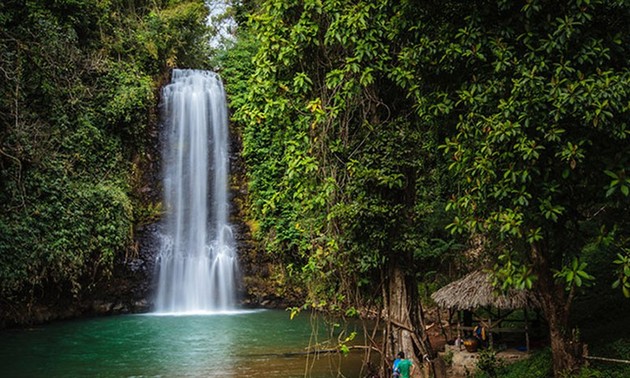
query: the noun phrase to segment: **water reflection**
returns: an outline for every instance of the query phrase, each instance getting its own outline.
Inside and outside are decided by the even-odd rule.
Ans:
[[[308,357],[303,353],[307,350],[312,332],[307,316],[290,319],[288,313],[281,311],[243,312],[231,315],[222,314],[199,316],[149,316],[143,315],[123,316],[59,323],[30,330],[7,330],[0,332],[0,360],[3,376],[12,377],[203,377],[304,377],[307,368],[312,378],[336,377],[340,367],[346,376],[355,377],[359,375],[362,354],[358,353],[346,357],[330,354]]]

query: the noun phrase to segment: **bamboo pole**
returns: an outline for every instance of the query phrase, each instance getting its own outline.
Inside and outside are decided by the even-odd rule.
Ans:
[[[626,364],[630,364],[630,360],[625,360],[609,358],[592,356],[583,356],[583,358],[590,360],[602,361],[609,362],[621,363]]]

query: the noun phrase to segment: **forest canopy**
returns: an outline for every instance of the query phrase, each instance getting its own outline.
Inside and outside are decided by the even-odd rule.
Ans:
[[[550,332],[555,374],[578,367],[580,357],[566,348],[571,344],[570,308],[576,296],[595,282],[630,296],[628,218],[630,187],[629,169],[630,69],[627,59],[630,47],[630,4],[626,1],[390,1],[247,1],[240,9],[250,17],[231,53],[227,53],[224,65],[235,122],[243,131],[243,154],[248,166],[250,209],[257,233],[269,252],[280,255],[291,273],[308,283],[308,306],[344,311],[373,303],[387,307],[417,302],[419,283],[453,279],[453,268],[463,274],[467,265],[491,271],[497,289],[528,288],[540,295]],[[396,302],[390,288],[406,293],[408,302]],[[251,62],[229,58],[251,54]]]

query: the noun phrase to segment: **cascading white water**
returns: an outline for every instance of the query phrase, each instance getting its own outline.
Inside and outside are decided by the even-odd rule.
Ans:
[[[158,283],[155,311],[159,313],[198,313],[227,311],[233,308],[237,266],[232,232],[228,220],[228,138],[227,110],[222,82],[218,75],[210,71],[190,70],[173,70],[171,83],[163,88],[163,106],[167,132],[164,158],[165,168],[164,187],[166,211],[166,232],[158,259]]]

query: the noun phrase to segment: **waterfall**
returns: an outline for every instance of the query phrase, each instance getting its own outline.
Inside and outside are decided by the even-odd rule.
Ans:
[[[166,144],[164,154],[164,199],[166,211],[165,232],[157,263],[158,281],[155,311],[159,313],[198,313],[227,311],[233,308],[237,265],[231,227],[228,222],[228,149],[227,110],[222,82],[218,75],[210,71],[190,70],[173,70],[171,83],[163,88],[163,107],[166,133]]]

